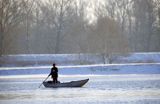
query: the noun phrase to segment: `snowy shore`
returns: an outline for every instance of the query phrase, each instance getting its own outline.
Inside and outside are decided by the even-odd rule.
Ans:
[[[62,66],[79,65],[86,65],[103,64],[109,64],[107,56],[103,54],[27,54],[20,54],[18,55],[5,55],[0,57],[0,67],[13,67],[38,66],[47,66],[52,65],[53,62],[55,62],[59,65]],[[124,55],[116,55],[118,54],[113,55],[111,59],[110,59],[112,62],[112,64],[123,64],[140,63],[160,63],[160,52],[152,52],[148,53],[131,53]]]
[[[59,74],[66,75],[72,75],[74,74],[79,75],[96,74],[104,75],[109,74],[160,74],[160,63],[148,63],[138,64],[134,63],[136,64],[108,64],[86,65],[68,66],[58,66],[59,70]],[[23,75],[40,74],[48,74],[50,71],[51,66],[37,66],[39,67],[33,66],[35,67],[1,67],[0,70],[0,75]]]
[[[160,74],[160,53],[156,52],[158,53],[137,53],[129,54],[125,56],[115,56],[112,64],[104,64],[104,59],[101,54],[66,54],[52,55],[47,54],[33,55],[8,55],[0,57],[0,75],[23,75],[42,74],[48,74],[50,71],[51,66],[53,62],[56,62],[59,69],[59,74],[64,75],[84,75],[93,74],[97,75],[98,74],[102,75],[111,74]]]

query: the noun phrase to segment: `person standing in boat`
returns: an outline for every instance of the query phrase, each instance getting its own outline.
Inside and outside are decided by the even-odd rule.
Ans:
[[[49,75],[50,77],[50,74],[52,78],[54,83],[58,83],[58,68],[57,68],[55,63],[53,63],[53,68],[52,66],[51,71]]]

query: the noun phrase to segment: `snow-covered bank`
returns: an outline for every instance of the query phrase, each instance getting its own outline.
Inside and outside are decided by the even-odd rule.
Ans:
[[[91,67],[89,68],[96,67],[100,67],[115,66],[127,66],[125,65],[130,66],[145,65],[160,65],[160,63],[130,63],[126,64],[101,64],[87,65],[72,65],[68,66],[70,65],[66,66],[58,66],[57,64],[57,66],[59,69],[64,68],[82,68]],[[0,70],[8,70],[23,69],[45,69],[53,67],[51,66],[34,66],[30,67],[0,67]]]
[[[42,74],[48,74],[50,71],[51,66],[53,62],[56,62],[59,69],[59,73],[62,75],[85,75],[92,74],[96,75],[98,74],[102,75],[111,74],[160,74],[160,52],[156,52],[158,53],[134,53],[123,56],[114,56],[112,62],[114,64],[104,64],[104,56],[101,54],[60,54],[56,55],[50,54],[45,54],[19,55],[8,55],[0,57],[0,75],[23,75]]]
[[[103,58],[101,54],[27,54],[29,55],[25,54],[21,54],[17,55],[5,55],[1,57],[0,58],[0,64],[1,68],[3,65],[4,67],[7,66],[19,66],[17,67],[22,66],[22,67],[25,66],[43,66],[52,65],[54,61],[55,62],[59,65],[71,65],[88,64],[101,64],[103,62]]]
[[[34,66],[47,66],[52,65],[53,62],[55,62],[59,65],[65,65],[63,66],[74,65],[83,65],[90,64],[88,65],[98,64],[102,64],[106,63],[107,65],[106,59],[107,61],[107,59],[106,55],[102,54],[31,54],[27,55],[25,54],[21,54],[19,55],[5,55],[0,57],[0,67],[5,67],[9,66],[14,67]],[[122,63],[120,64],[131,63],[160,63],[160,52],[152,52],[148,53],[131,53],[124,56],[117,55],[113,55],[112,59],[111,59],[113,64],[117,64]]]
[[[80,75],[95,74],[95,75],[99,74],[103,75],[110,74],[160,74],[160,63],[154,63],[146,64],[148,63],[145,63],[141,64],[115,64],[111,65],[109,64],[102,65],[104,64],[96,65],[89,65],[71,66],[58,66],[59,70],[59,74],[66,75]],[[1,75],[23,75],[40,74],[48,74],[50,71],[51,66],[44,66],[40,67],[12,67],[11,69],[9,66],[7,70],[7,67],[1,67],[0,74]]]
[[[136,53],[130,54],[126,56],[119,56],[114,59],[116,60],[113,60],[113,63],[156,63],[160,62],[160,52],[150,52],[146,53]]]

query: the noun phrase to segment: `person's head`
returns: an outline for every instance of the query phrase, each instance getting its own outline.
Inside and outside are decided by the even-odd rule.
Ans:
[[[53,63],[53,67],[57,66],[55,65],[57,64]]]

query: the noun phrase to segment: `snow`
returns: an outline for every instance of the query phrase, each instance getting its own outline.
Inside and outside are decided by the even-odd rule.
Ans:
[[[113,59],[113,63],[156,63],[160,62],[160,52],[154,53],[155,52],[152,52],[148,53],[138,53],[130,54],[127,56],[117,56],[115,59],[114,61]]]
[[[101,64],[103,60],[102,61],[102,57],[101,54],[36,54],[26,55],[23,54],[19,55],[7,55],[0,57],[0,61],[1,65],[0,66],[37,66],[48,65],[52,65],[53,62],[56,62],[56,64],[61,65],[70,65],[87,64]]]
[[[30,78],[25,78],[23,75],[23,79],[19,78],[20,77],[14,78],[15,77],[5,78],[1,78],[0,81],[0,103],[3,104],[98,104],[151,104],[159,104],[160,100],[160,76],[159,74],[141,75],[135,75],[131,74],[133,75],[109,75],[105,76],[101,75],[97,76],[91,76],[93,75],[87,76],[82,75],[80,76],[71,75],[65,76],[60,76],[59,81],[64,82],[82,79],[88,78],[90,79],[88,83],[86,83],[84,87],[80,88],[58,88],[54,89],[41,87],[42,88],[38,88],[44,79],[44,77],[35,78],[33,74],[32,76],[34,77]]]
[[[100,64],[104,64],[104,58],[103,54],[31,54],[27,55],[25,54],[22,54],[18,55],[5,55],[0,57],[0,66],[3,67],[16,67],[33,66],[47,66],[52,65],[53,61],[54,62],[59,65],[69,66],[70,65],[83,65],[90,64],[88,65]],[[160,52],[153,52],[151,53],[131,53],[123,56],[119,55],[119,56],[115,54],[113,57],[112,62],[113,64],[117,64],[134,63],[160,63]]]
[[[64,74],[70,75],[77,74],[75,75],[81,74],[79,75],[95,74],[99,74],[103,75],[110,74],[160,74],[160,63],[145,63],[141,64],[115,64],[111,65],[106,64],[94,65],[86,65],[68,66],[57,66],[59,69],[59,74],[65,75]],[[0,75],[18,75],[25,74],[23,75],[34,74],[46,74],[50,73],[51,66],[41,66],[37,67],[5,67],[1,67],[0,70]]]
[[[112,64],[104,64],[104,57],[100,54],[70,54],[52,55],[48,54],[44,55],[40,54],[41,55],[9,55],[0,57],[0,103],[5,104],[26,104],[30,103],[35,104],[51,104],[55,103],[62,104],[66,103],[73,104],[95,104],[99,103],[110,104],[159,104],[160,102],[160,53],[133,53],[126,56],[115,56]],[[43,88],[45,87],[38,88],[39,86],[49,74],[53,62],[56,62],[59,69],[59,75],[58,80],[64,82],[82,79],[89,78],[89,82],[82,88],[75,88],[49,89]],[[48,80],[52,80],[49,77]]]
[[[8,55],[0,57],[0,75],[22,75],[41,74],[48,74],[50,71],[51,66],[53,62],[56,62],[57,66],[59,69],[59,74],[62,75],[75,75],[73,74],[80,75],[85,75],[92,74],[96,75],[98,74],[102,75],[115,74],[160,74],[160,52],[156,52],[158,53],[135,53],[129,54],[125,56],[115,56],[113,62],[113,64],[103,64],[103,58],[102,54],[59,54],[55,55],[51,54],[44,54],[18,55]]]

